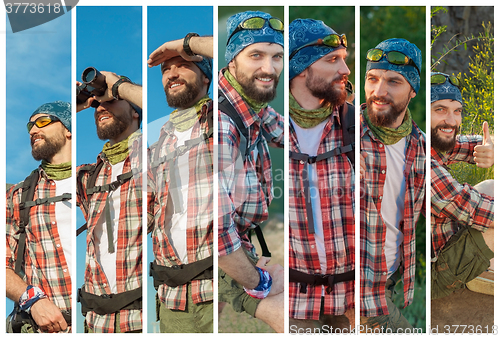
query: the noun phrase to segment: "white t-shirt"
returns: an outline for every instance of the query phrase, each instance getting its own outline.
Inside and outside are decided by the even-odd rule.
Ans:
[[[106,276],[112,293],[117,293],[116,280],[116,258],[118,231],[120,211],[120,194],[121,186],[115,190],[109,193],[109,201],[111,221],[113,232],[113,245],[115,250],[114,253],[109,253],[108,248],[108,238],[106,222],[106,211],[103,211],[97,223],[94,231],[95,235],[95,244],[97,261],[99,262]],[[117,181],[117,176],[123,174],[124,160],[114,165],[111,165],[111,182]]]
[[[324,237],[322,219],[322,210],[318,186],[318,179],[316,167],[316,163],[310,164],[308,162],[308,173],[311,201],[313,211],[316,248],[319,258],[322,274],[326,274],[327,263]],[[316,156],[317,154],[324,128],[329,119],[327,119],[316,126],[306,129],[299,126],[291,119],[299,145],[301,153],[305,153],[311,156]]]
[[[385,251],[388,274],[392,274],[399,266],[401,259],[401,252],[400,247],[403,240],[403,234],[399,227],[399,224],[403,217],[405,196],[405,179],[404,175],[405,163],[405,156],[406,138],[402,138],[400,141],[392,145],[385,145],[387,168],[386,177],[383,190],[383,197],[381,205],[381,213],[386,225],[386,236]]]
[[[72,211],[71,200],[64,201],[55,202],[55,212],[57,227],[64,254],[70,274],[72,271],[72,242],[73,236],[71,219]],[[65,193],[71,193],[72,181],[72,177],[69,178],[55,181],[56,185],[56,196],[62,195]]]
[[[176,170],[175,177],[177,181],[177,186],[172,191],[169,187],[169,194],[175,194],[180,198],[177,200],[181,201],[182,207],[181,212],[172,214],[172,219],[171,228],[166,230],[168,236],[177,256],[184,264],[188,264],[187,251],[187,235],[186,233],[188,216],[187,215],[189,183],[190,168],[189,163],[189,150],[181,156],[177,158],[176,165]],[[177,138],[177,146],[184,145],[184,142],[191,139],[192,127],[184,132],[175,131],[174,133]],[[174,180],[174,178],[171,174],[170,181]]]

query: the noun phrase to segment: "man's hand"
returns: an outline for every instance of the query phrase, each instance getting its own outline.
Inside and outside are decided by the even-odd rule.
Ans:
[[[47,332],[52,333],[58,332],[66,330],[68,326],[59,308],[48,299],[44,298],[39,300],[32,305],[31,310],[31,314],[34,320],[43,332]]]
[[[270,262],[271,258],[265,257],[261,257],[257,262],[256,266],[264,269],[268,271],[271,276],[273,281],[272,283],[271,290],[268,296],[272,296],[284,292],[284,270],[282,266],[278,264],[276,264],[269,266],[265,265]]]
[[[179,39],[177,40],[169,41],[163,44],[150,54],[148,62],[148,67],[153,67],[159,65],[165,61],[175,57],[180,56],[184,59],[188,61],[198,62],[203,59],[201,55],[188,56],[183,49],[183,45],[184,39]]]
[[[107,90],[105,91],[104,95],[100,96],[96,96],[95,99],[102,103],[103,102],[110,101],[114,99],[112,95],[112,89],[113,85],[121,78],[116,74],[112,72],[102,71],[100,73],[104,75],[107,86]]]
[[[92,103],[95,99],[94,97],[89,97],[84,103],[78,104],[77,105],[77,112],[79,112],[90,107],[91,107]],[[82,85],[81,84],[81,83],[77,81],[76,84],[78,86]]]
[[[368,156],[368,153],[365,151],[361,151],[360,158],[360,178],[363,180],[366,172],[366,165],[365,160]]]
[[[494,163],[494,144],[489,132],[489,127],[487,122],[483,122],[483,140],[482,145],[478,145],[474,147],[474,151],[473,156],[477,166],[483,168],[487,168],[491,167]]]

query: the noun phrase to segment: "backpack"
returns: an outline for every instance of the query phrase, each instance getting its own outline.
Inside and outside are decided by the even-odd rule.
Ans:
[[[219,90],[218,95],[218,100],[219,110],[225,113],[233,121],[240,136],[240,141],[239,150],[243,157],[244,161],[252,154],[253,150],[257,147],[258,154],[262,161],[263,153],[262,137],[269,141],[271,137],[266,131],[261,128],[258,135],[257,140],[253,145],[250,144],[251,140],[247,129],[244,124],[240,115],[228,100],[222,91]],[[271,254],[266,244],[262,230],[260,226],[253,224],[247,232],[251,242],[251,235],[250,230],[254,231],[257,237],[262,250],[262,256],[271,257]],[[260,176],[261,185],[266,185],[264,176]],[[269,205],[269,198],[266,191],[264,190],[267,204]]]
[[[302,161],[310,164],[327,159],[331,157],[340,155],[345,153],[351,162],[353,167],[355,166],[355,159],[354,155],[355,147],[355,106],[345,101],[345,104],[339,108],[339,116],[342,129],[342,146],[337,147],[334,149],[316,156],[309,156],[308,154],[289,151],[290,158],[295,160]],[[306,166],[306,170],[302,172],[302,180],[304,184],[304,192],[306,196],[306,211],[308,228],[309,234],[314,234],[313,210],[310,197],[308,171]]]

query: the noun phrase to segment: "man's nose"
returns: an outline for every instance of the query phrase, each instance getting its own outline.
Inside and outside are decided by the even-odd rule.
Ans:
[[[383,82],[385,81],[380,81],[374,85],[373,95],[379,97],[383,97],[387,95],[387,88],[385,83]]]
[[[351,72],[346,63],[345,60],[342,60],[342,64],[338,72],[340,75],[344,75],[348,76]]]
[[[269,74],[275,74],[275,70],[274,66],[275,66],[273,59],[270,57],[268,58],[264,58],[262,62],[261,69],[264,73]]]

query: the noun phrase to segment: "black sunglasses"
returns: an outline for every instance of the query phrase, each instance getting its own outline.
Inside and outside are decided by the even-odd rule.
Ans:
[[[323,38],[306,44],[302,46],[297,49],[289,56],[289,60],[291,60],[297,53],[297,52],[306,47],[318,45],[323,45],[331,47],[336,48],[342,45],[347,48],[347,39],[345,35],[345,34],[340,35],[336,34],[331,34]]]
[[[452,76],[440,74],[436,74],[431,76],[431,85],[436,85],[443,84],[446,82],[447,78],[451,84],[459,88],[461,87],[461,85],[460,81],[456,76],[452,75]]]
[[[38,118],[34,121],[29,121],[27,124],[27,129],[29,133],[35,124],[39,129],[45,127],[54,122],[61,122],[59,121],[61,120],[54,116],[48,115],[46,116],[42,116]]]
[[[270,27],[275,30],[282,32],[284,31],[284,23],[279,19],[274,17],[267,19],[260,17],[253,17],[247,19],[238,25],[231,35],[228,37],[226,45],[228,45],[230,40],[233,35],[242,30],[253,30],[262,29],[267,21]]]
[[[398,51],[392,51],[386,52],[377,48],[373,48],[375,49],[370,49],[367,53],[366,58],[368,61],[377,62],[381,60],[385,56],[387,61],[392,64],[397,65],[409,65],[415,67],[420,77],[420,71],[418,67],[412,59],[403,53]]]

